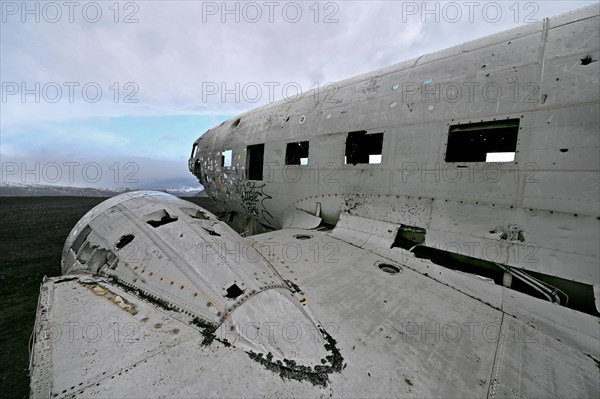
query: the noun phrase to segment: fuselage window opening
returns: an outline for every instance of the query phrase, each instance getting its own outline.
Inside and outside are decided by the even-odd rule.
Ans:
[[[307,141],[288,143],[286,148],[285,165],[308,165],[309,147],[309,142]]]
[[[383,133],[375,133],[369,134],[365,131],[357,131],[353,132],[349,132],[346,140],[345,157],[345,164],[350,164],[354,165],[359,164],[381,164],[382,160]]]
[[[194,166],[193,173],[200,178],[202,178],[202,170],[200,161],[196,160],[194,163]]]
[[[249,180],[262,180],[263,178],[264,149],[264,144],[258,144],[254,145],[247,146],[247,158],[246,162],[247,178]]]
[[[520,119],[505,120],[473,123],[450,126],[449,131],[447,149],[445,158],[445,162],[513,162],[515,159]]]
[[[221,166],[223,167],[227,167],[227,168],[231,167],[232,161],[232,150],[224,150],[226,151],[222,151],[221,158]]]
[[[198,145],[197,143],[194,143],[192,149],[190,158],[195,158]]]

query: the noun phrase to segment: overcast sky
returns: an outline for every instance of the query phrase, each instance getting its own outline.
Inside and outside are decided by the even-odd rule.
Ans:
[[[207,129],[236,114],[282,97],[284,86],[292,96],[298,87],[304,90],[346,78],[590,4],[598,1],[496,2],[416,2],[398,1],[276,2],[124,1],[116,5],[114,0],[91,2],[1,1],[1,141],[2,183],[11,182],[101,187],[163,188],[200,187],[186,168],[192,142]]]

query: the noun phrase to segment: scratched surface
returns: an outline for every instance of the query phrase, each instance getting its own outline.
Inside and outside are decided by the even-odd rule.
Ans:
[[[326,386],[315,386],[311,382],[286,379],[256,363],[238,346],[227,347],[217,340],[205,347],[201,334],[183,313],[161,309],[105,281],[104,285],[135,306],[138,313],[132,315],[83,286],[78,276],[68,281],[52,280],[44,284],[36,339],[32,391],[34,397],[66,397],[72,395],[90,397],[161,397],[165,396],[242,397],[320,396],[351,397],[540,397],[560,396],[598,397],[600,375],[595,361],[575,346],[561,341],[515,317],[414,270],[410,262],[404,265],[344,242],[326,233],[308,232],[310,239],[295,239],[298,234],[308,235],[305,230],[286,230],[254,236],[249,242],[274,264],[283,278],[294,282],[303,293],[308,307],[336,340],[345,366],[339,373],[332,373]],[[280,249],[291,242],[298,243],[302,257],[291,259]],[[376,267],[382,261],[403,267],[399,274],[389,274]],[[519,306],[527,308],[528,302],[537,299],[528,298]]]

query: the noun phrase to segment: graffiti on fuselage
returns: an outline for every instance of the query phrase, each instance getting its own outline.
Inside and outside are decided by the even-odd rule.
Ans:
[[[248,213],[248,215],[265,221],[270,225],[272,221],[273,217],[267,209],[264,202],[273,198],[263,191],[267,183],[257,183],[253,181],[239,181],[236,185],[237,192],[243,206]]]
[[[234,166],[230,168],[226,168],[221,165],[220,151],[217,158],[209,158],[203,161],[204,180],[202,182],[208,195],[217,200],[222,202],[226,207],[230,207],[235,203],[240,202],[249,217],[256,219],[260,222],[272,226],[273,224],[273,216],[264,203],[273,198],[265,192],[266,183],[246,180],[245,172],[240,166],[239,162],[236,162]]]

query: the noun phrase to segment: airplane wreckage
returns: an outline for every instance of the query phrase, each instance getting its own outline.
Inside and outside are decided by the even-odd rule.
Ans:
[[[597,5],[480,39],[341,82],[331,90],[310,92],[295,102],[282,100],[243,114],[207,131],[194,144],[188,167],[204,186],[207,194],[228,210],[221,218],[191,203],[166,194],[146,191],[121,194],[95,207],[76,224],[64,246],[61,277],[46,278],[41,287],[31,355],[31,397],[213,397],[598,397],[600,388],[599,143],[599,9]]]

